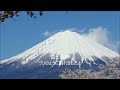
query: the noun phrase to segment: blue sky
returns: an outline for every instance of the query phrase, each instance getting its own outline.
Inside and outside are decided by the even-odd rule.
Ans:
[[[66,11],[44,11],[43,14],[44,12],[43,16],[39,16],[36,11],[36,14],[37,18],[35,19],[30,17],[23,12],[21,12],[19,17],[14,17],[14,19],[8,19],[3,23],[0,24],[0,60],[8,58],[16,55],[28,49],[42,41],[48,38],[49,34],[51,34],[57,32],[61,30],[64,30],[72,28],[76,28],[76,31],[79,32],[83,30],[86,30],[83,32],[89,32],[90,30],[91,29],[101,27],[101,29],[106,28],[109,33],[109,40],[112,42],[116,42],[120,41],[120,18],[120,12],[118,11],[69,11],[66,15]]]

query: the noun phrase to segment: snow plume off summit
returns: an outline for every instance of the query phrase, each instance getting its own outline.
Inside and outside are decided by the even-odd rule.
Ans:
[[[104,46],[81,35],[77,33],[72,31],[66,30],[67,31],[59,32],[50,37],[44,41],[36,45],[31,48],[20,54],[5,60],[0,61],[0,72],[4,73],[7,72],[13,72],[18,70],[20,71],[24,70],[23,68],[31,70],[32,69],[35,67],[40,67],[40,62],[43,61],[55,61],[52,66],[54,66],[58,61],[59,58],[59,66],[63,64],[61,63],[68,60],[69,61],[79,62],[79,66],[83,63],[85,62],[86,64],[91,65],[91,63],[96,64],[95,60],[96,61],[98,59],[106,63],[107,64],[109,64],[109,61],[113,61],[114,62],[113,58],[115,57],[119,57],[119,54],[109,49]]]

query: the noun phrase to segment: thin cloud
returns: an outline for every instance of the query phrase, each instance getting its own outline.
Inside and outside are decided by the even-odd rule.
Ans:
[[[43,34],[43,35],[48,37],[49,35],[50,37],[51,33],[47,31],[46,30]]]
[[[65,30],[73,31],[73,32],[77,30],[76,28],[68,28],[70,29],[62,30],[63,31],[67,31]]]
[[[85,33],[86,29],[85,27],[84,29],[77,31],[81,34]]]
[[[47,37],[48,37],[53,35],[59,31],[46,31],[42,34]]]

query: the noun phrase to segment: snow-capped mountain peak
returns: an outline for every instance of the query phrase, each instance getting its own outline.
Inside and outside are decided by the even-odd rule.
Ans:
[[[44,57],[48,54],[52,55],[53,57],[56,56],[60,56],[61,61],[63,61],[67,59],[70,59],[75,61],[76,55],[77,53],[80,57],[80,60],[78,60],[82,62],[84,61],[89,64],[88,60],[89,61],[94,63],[95,59],[93,58],[94,56],[102,60],[107,63],[107,61],[102,57],[107,57],[111,59],[114,57],[118,57],[119,55],[119,54],[111,50],[96,42],[91,40],[90,39],[83,36],[75,32],[69,30],[65,30],[67,31],[59,32],[50,37],[44,41],[38,44],[22,53],[11,58],[1,61],[0,64],[7,63],[5,62],[10,63],[19,60],[22,64],[26,64],[30,62],[31,61],[35,61],[33,60],[37,59],[36,62],[38,62]]]

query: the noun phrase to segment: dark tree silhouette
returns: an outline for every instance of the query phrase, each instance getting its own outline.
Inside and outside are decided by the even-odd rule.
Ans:
[[[19,16],[20,11],[0,11],[0,23],[3,22],[8,18],[13,18],[15,15],[16,17]],[[26,15],[29,15],[31,17],[36,18],[34,11],[25,11],[24,12],[28,14]],[[38,11],[40,16],[44,15],[43,14],[43,11]]]
[[[9,18],[13,18],[14,16],[18,17],[20,12],[22,11],[0,11],[0,23],[5,21],[5,20]],[[29,15],[31,17],[36,18],[35,11],[25,11],[24,12],[28,14],[26,15]],[[43,15],[43,11],[36,11],[40,13],[39,14],[41,17]],[[67,10],[66,15],[68,12]]]

